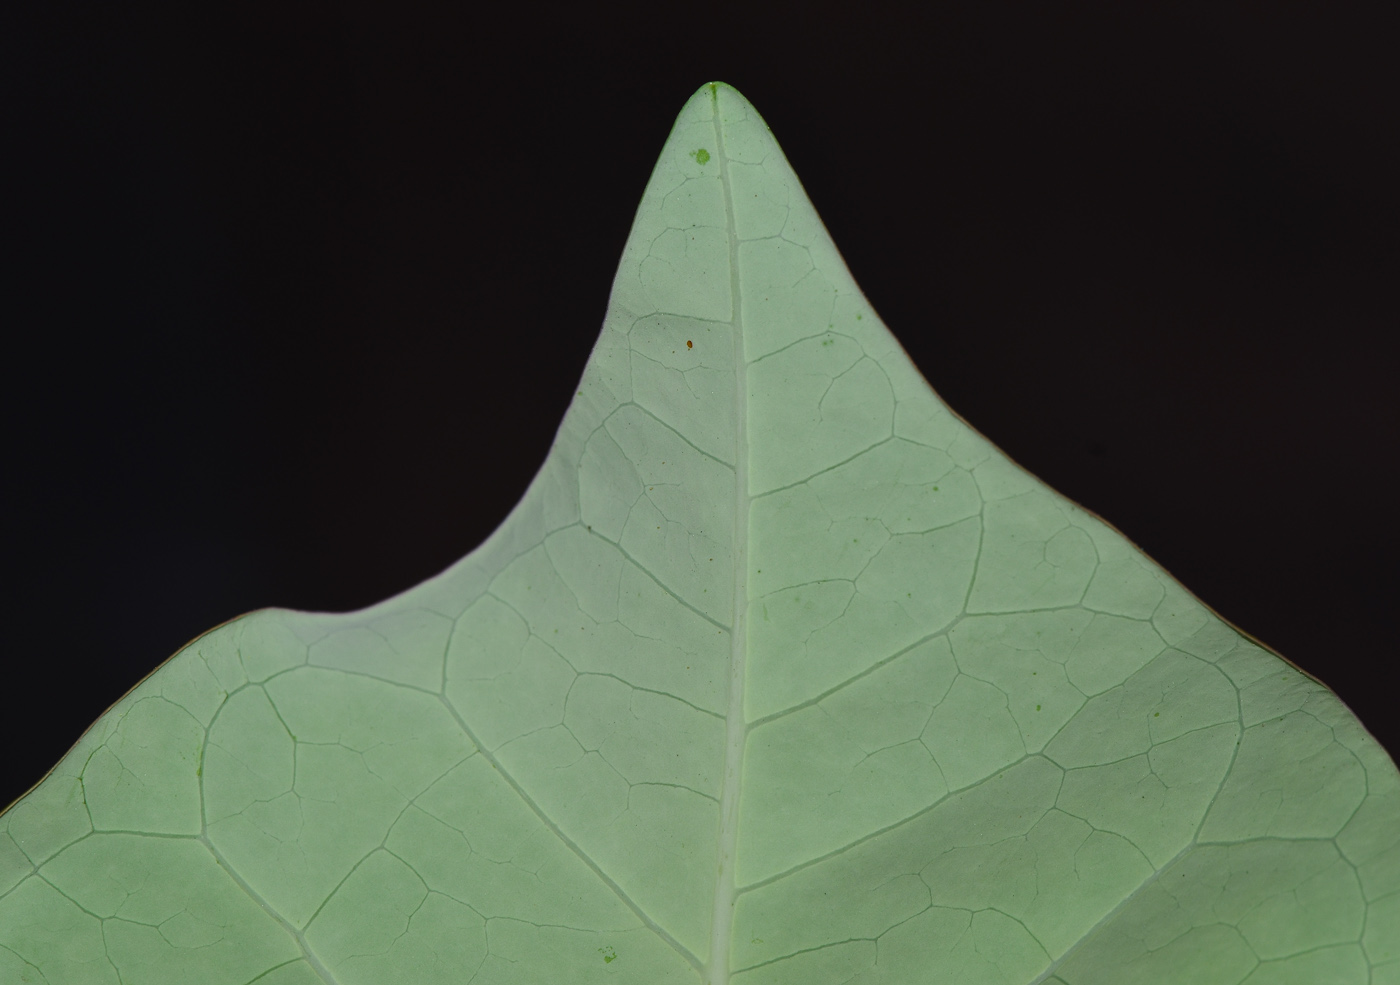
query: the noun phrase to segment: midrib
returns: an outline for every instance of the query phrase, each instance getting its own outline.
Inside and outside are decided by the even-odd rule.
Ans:
[[[720,806],[720,827],[710,953],[706,966],[709,985],[727,985],[735,898],[735,853],[738,829],[738,807],[746,729],[743,707],[746,653],[746,606],[747,538],[749,521],[746,363],[744,356],[742,310],[738,269],[738,250],[727,158],[719,111],[717,87],[712,85],[716,155],[723,192],[729,250],[735,377],[735,503],[732,554],[734,573],[728,706],[726,717],[724,774]]]

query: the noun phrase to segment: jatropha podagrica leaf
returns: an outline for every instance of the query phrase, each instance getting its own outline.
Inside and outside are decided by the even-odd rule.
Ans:
[[[821,985],[1400,982],[1400,779],[1392,762],[1332,693],[1224,623],[1115,531],[1021,470],[941,403],[861,295],[765,123],[733,88],[707,84],[683,107],[639,207],[598,343],[548,458],[517,508],[485,544],[440,576],[371,609],[338,616],[265,609],[222,626],[177,653],[100,719],[43,782],[0,817],[0,982],[276,985],[487,983]]]

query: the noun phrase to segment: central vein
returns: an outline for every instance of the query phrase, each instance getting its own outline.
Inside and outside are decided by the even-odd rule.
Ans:
[[[735,449],[735,502],[733,536],[733,611],[723,784],[720,805],[720,825],[710,953],[706,968],[708,985],[726,985],[729,981],[729,958],[735,902],[735,864],[743,758],[747,730],[744,715],[744,693],[746,650],[746,589],[749,506],[748,485],[747,388],[734,209],[716,86],[712,86],[717,162],[722,185],[727,226],[734,351]]]

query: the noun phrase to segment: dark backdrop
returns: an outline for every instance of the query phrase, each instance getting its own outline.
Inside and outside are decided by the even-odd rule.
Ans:
[[[732,82],[764,113],[866,295],[947,401],[1018,462],[1113,523],[1216,610],[1332,686],[1393,753],[1400,748],[1392,695],[1378,673],[1393,662],[1396,470],[1395,334],[1400,205],[1393,25],[1314,5],[1278,3],[1248,13],[1220,3],[1073,13],[982,1],[930,3],[908,20],[883,19],[867,4],[725,9],[692,3],[603,20],[580,3],[480,17],[404,4],[48,5],[46,20],[3,31],[4,230],[6,593],[0,807],[38,780],[95,717],[174,650],[208,627],[259,606],[354,609],[411,586],[469,551],[503,519],[541,463],[597,333],[632,214],[676,111],[708,79]]]

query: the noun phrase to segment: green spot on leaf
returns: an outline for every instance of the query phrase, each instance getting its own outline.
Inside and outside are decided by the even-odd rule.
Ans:
[[[690,156],[696,160],[698,164],[703,165],[707,163],[710,159],[710,154],[705,148],[701,148],[691,152]]]

